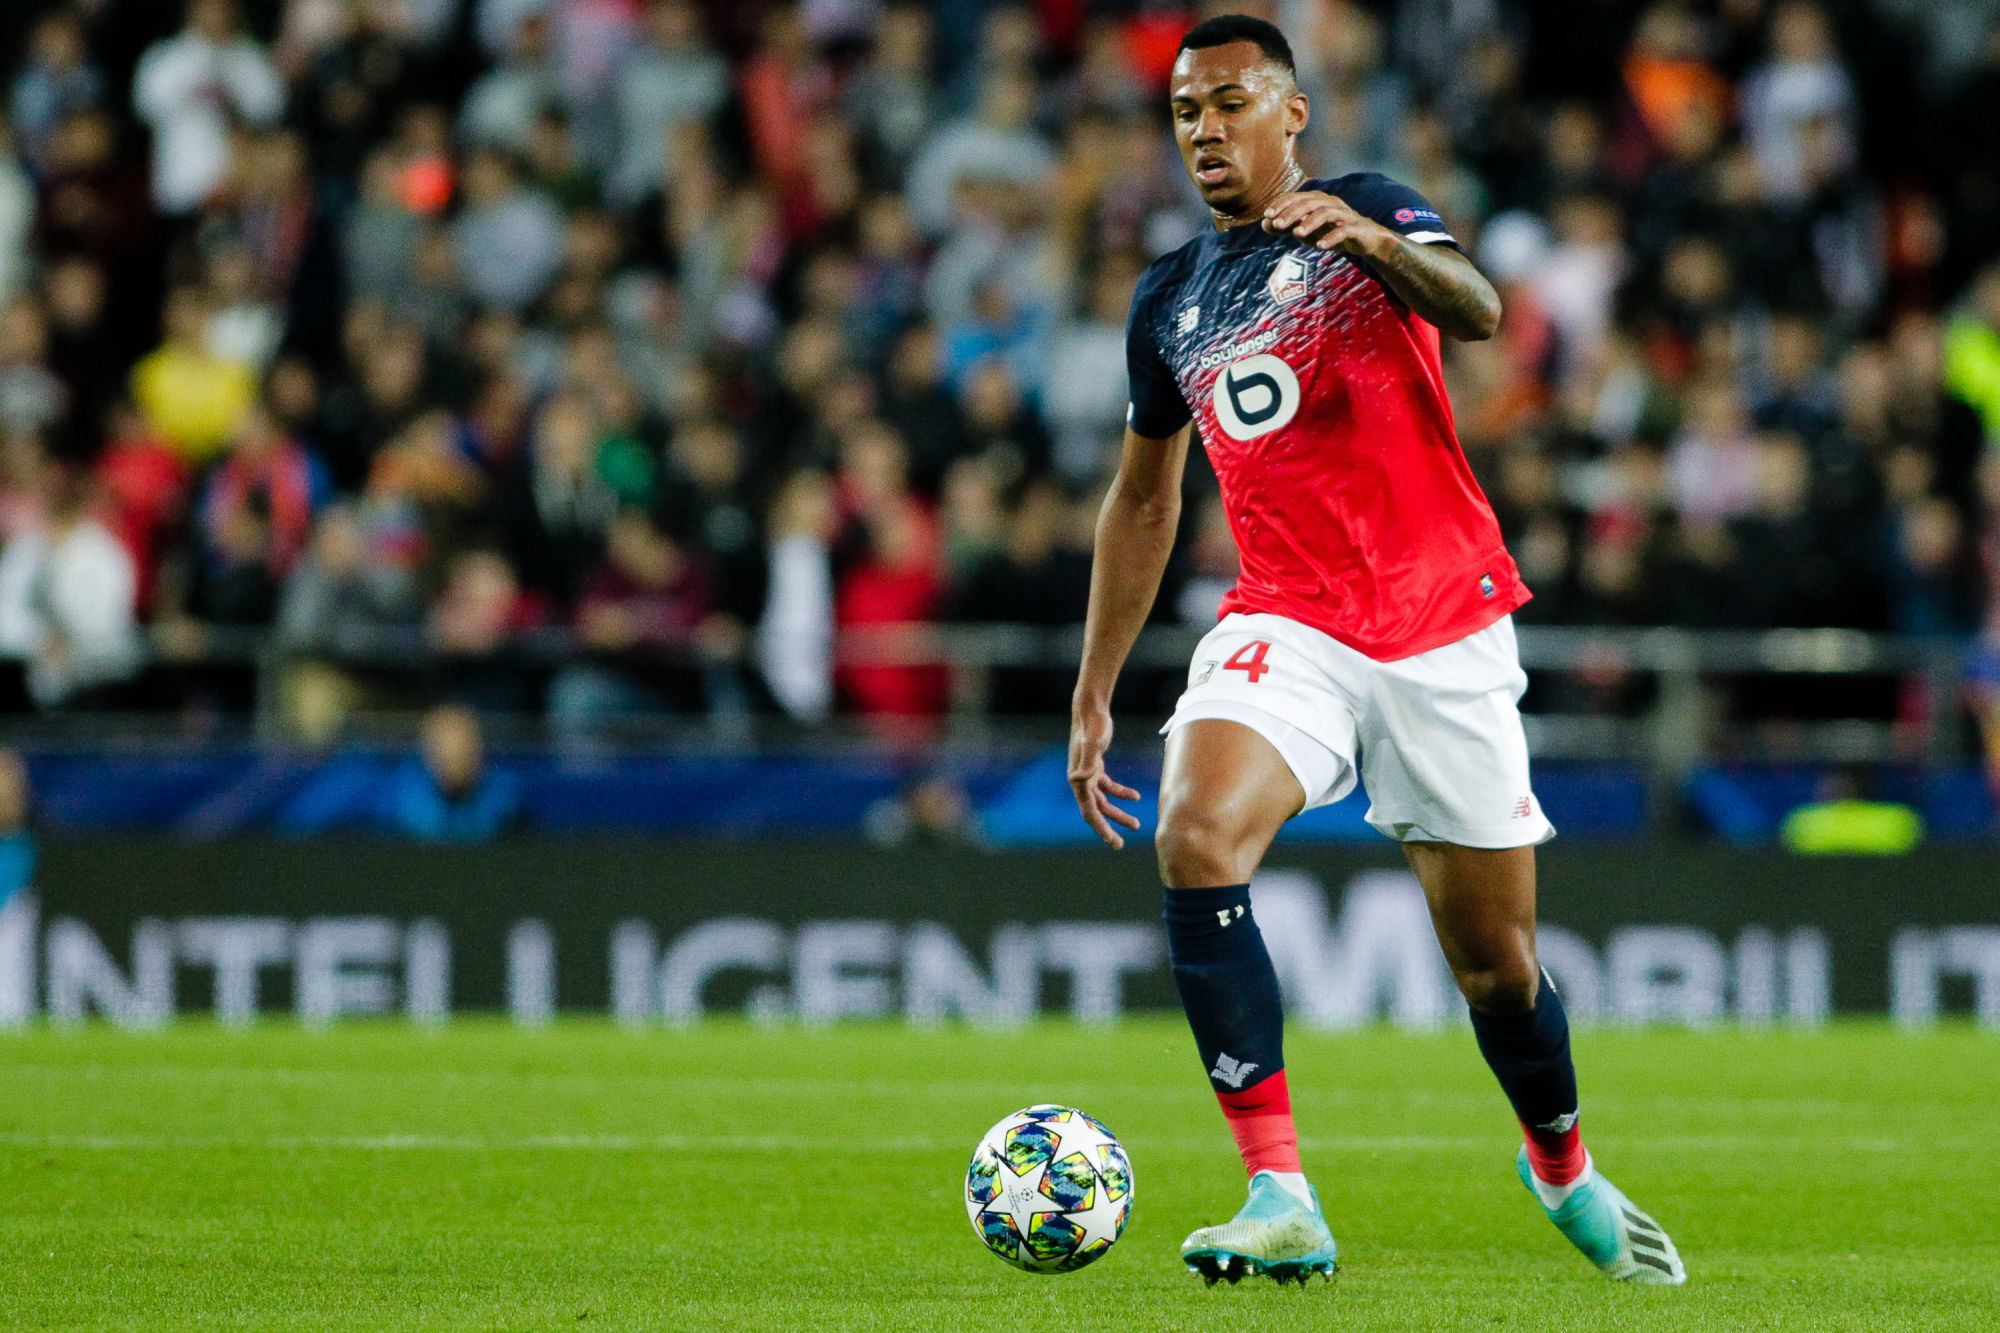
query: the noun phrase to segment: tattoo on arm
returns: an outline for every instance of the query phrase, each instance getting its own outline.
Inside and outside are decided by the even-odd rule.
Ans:
[[[1502,305],[1493,287],[1467,258],[1449,246],[1417,243],[1399,237],[1393,249],[1374,264],[1386,284],[1416,313],[1456,339],[1474,341],[1490,338],[1499,326]]]

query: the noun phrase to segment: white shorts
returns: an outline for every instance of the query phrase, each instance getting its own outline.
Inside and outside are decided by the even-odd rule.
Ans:
[[[1308,626],[1279,615],[1231,613],[1203,638],[1194,655],[1188,685],[1163,733],[1203,718],[1240,722],[1272,743],[1298,778],[1308,809],[1342,799],[1360,776],[1371,802],[1365,820],[1382,834],[1400,841],[1443,842],[1477,848],[1505,848],[1538,844],[1555,835],[1530,787],[1527,745],[1517,705],[1526,685],[1510,616],[1456,642],[1397,661],[1381,663]]]

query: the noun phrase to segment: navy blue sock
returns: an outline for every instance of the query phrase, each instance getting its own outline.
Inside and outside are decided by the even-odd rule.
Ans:
[[[1283,1070],[1283,1012],[1277,977],[1251,908],[1247,883],[1213,888],[1167,889],[1164,909],[1172,973],[1204,1066],[1218,1095],[1239,1092]]]
[[[1527,1014],[1493,1015],[1471,1010],[1471,1018],[1480,1051],[1497,1078],[1522,1125],[1532,1130],[1566,1132],[1572,1127],[1578,1107],[1577,1081],[1571,1056],[1568,1021],[1561,999],[1543,972],[1533,1010]]]

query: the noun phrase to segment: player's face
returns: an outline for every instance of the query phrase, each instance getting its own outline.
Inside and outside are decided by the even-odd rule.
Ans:
[[[1255,44],[1247,41],[1181,52],[1173,69],[1170,106],[1177,142],[1186,168],[1213,212],[1236,217],[1262,207],[1292,170],[1294,137],[1307,123],[1307,101],[1284,70],[1269,61]]]

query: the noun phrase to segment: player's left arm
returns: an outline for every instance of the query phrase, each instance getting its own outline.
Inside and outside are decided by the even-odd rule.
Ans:
[[[1464,342],[1488,339],[1499,329],[1502,305],[1495,289],[1466,257],[1450,245],[1417,241],[1367,217],[1337,196],[1316,191],[1299,191],[1279,197],[1266,211],[1262,226],[1268,231],[1289,233],[1321,250],[1339,251],[1365,260],[1406,306],[1447,334]]]

